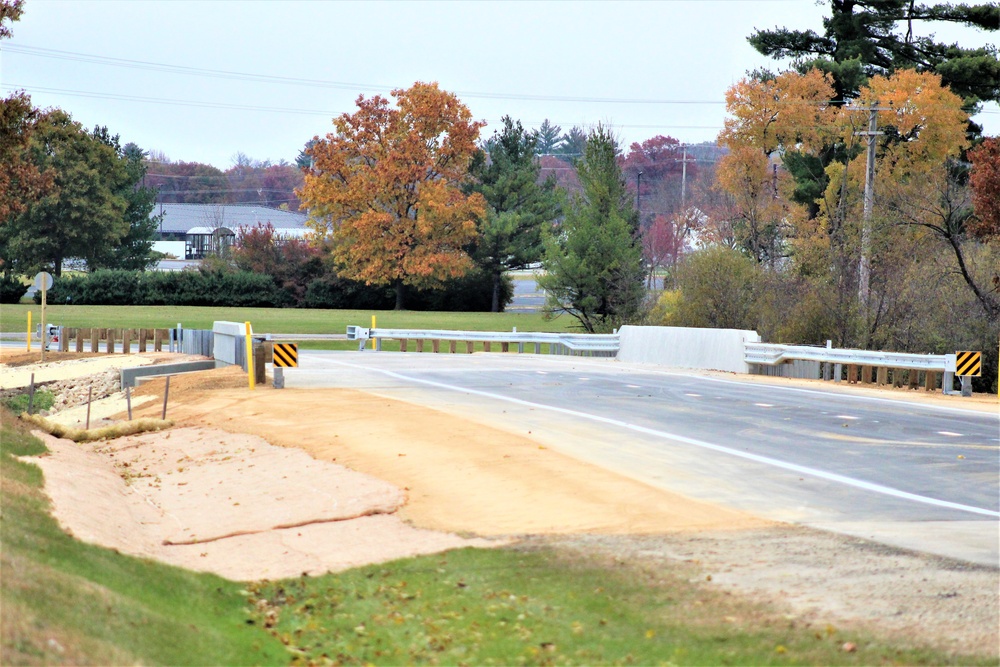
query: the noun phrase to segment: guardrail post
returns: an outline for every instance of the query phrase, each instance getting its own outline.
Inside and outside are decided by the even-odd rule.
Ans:
[[[862,366],[861,372],[862,374],[861,383],[866,385],[871,384],[872,380],[872,366]]]
[[[932,391],[936,388],[937,382],[937,371],[925,371],[925,380],[924,387],[925,391]]]
[[[112,328],[108,328],[106,331],[106,354],[113,354],[115,347],[115,330]]]
[[[468,354],[472,354],[474,351],[474,345],[473,341],[466,341],[466,345],[467,351]]]
[[[841,382],[842,372],[842,364],[838,363],[834,365],[834,382]]]
[[[483,344],[483,348],[484,352],[488,352],[487,353],[491,351],[491,345],[489,341],[484,341]]]
[[[849,364],[848,366],[847,381],[849,384],[853,384],[857,382],[857,366],[854,364]]]
[[[942,382],[942,390],[943,394],[948,395],[953,393],[954,385],[954,373],[949,371],[945,371],[943,375]]]
[[[78,354],[83,352],[85,334],[89,335],[90,331],[89,329],[77,328],[76,333],[75,350]]]
[[[404,338],[400,340],[400,351],[405,353],[407,350],[408,344],[408,340]]]
[[[908,389],[913,390],[917,390],[919,386],[919,371],[916,369],[909,369],[908,372],[909,375],[908,380]]]
[[[972,397],[972,376],[961,376],[961,395],[964,397]]]
[[[452,340],[450,341],[449,342],[449,351],[452,355],[456,353],[457,345],[457,341],[453,340]]]
[[[158,352],[162,351],[162,329],[157,328],[153,330],[153,335],[154,351]]]
[[[265,385],[266,381],[266,349],[264,344],[259,343],[253,346],[253,358],[254,380],[255,384]]]
[[[433,353],[439,353],[440,351],[440,342],[438,339],[434,339],[431,341],[432,345],[432,349]]]
[[[144,353],[146,352],[148,333],[148,329],[140,328],[138,334],[138,349],[139,353]]]
[[[424,350],[424,339],[417,339],[416,342],[416,351],[421,354]]]
[[[509,342],[501,342],[501,352],[505,353],[509,352]]]
[[[877,386],[885,386],[888,382],[888,368],[884,366],[879,366],[876,370],[876,382]]]
[[[131,354],[131,329],[124,329],[123,332],[123,345],[122,352],[125,354]]]

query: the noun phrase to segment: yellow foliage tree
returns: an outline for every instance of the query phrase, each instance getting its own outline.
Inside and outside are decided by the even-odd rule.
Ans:
[[[719,223],[732,230],[738,246],[759,262],[774,262],[784,254],[784,238],[791,232],[793,221],[803,216],[801,208],[786,196],[792,186],[785,171],[779,172],[770,157],[773,153],[789,150],[808,152],[817,151],[836,134],[835,111],[830,105],[834,94],[831,77],[814,69],[804,74],[788,71],[772,79],[743,79],[726,92],[728,118],[718,140],[731,150],[720,161],[716,173],[717,185],[724,195],[724,204],[713,212]]]
[[[471,113],[454,94],[439,89],[436,83],[417,83],[409,89],[391,91],[397,106],[381,96],[357,98],[358,111],[334,118],[335,131],[322,139],[316,138],[306,153],[313,159],[298,196],[310,210],[310,225],[320,239],[332,241],[333,254],[344,277],[377,285],[392,285],[396,292],[396,309],[404,308],[404,285],[422,288],[439,286],[442,281],[463,276],[473,264],[464,249],[476,236],[476,219],[485,213],[485,203],[480,194],[465,195],[461,191],[483,122],[473,121]]]

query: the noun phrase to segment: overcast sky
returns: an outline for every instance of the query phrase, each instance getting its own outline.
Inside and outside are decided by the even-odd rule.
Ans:
[[[331,130],[331,117],[354,110],[356,96],[383,93],[421,81],[434,81],[462,98],[476,118],[488,121],[487,136],[505,113],[533,128],[546,118],[565,129],[602,122],[612,126],[626,143],[664,134],[692,143],[715,139],[724,119],[723,92],[752,68],[777,65],[754,51],[745,40],[754,29],[779,26],[820,29],[828,2],[818,6],[811,0],[681,0],[654,2],[328,2],[27,0],[22,20],[13,25],[14,38],[0,44],[0,81],[5,94],[18,87],[27,90],[37,106],[61,106],[87,127],[99,124],[148,150],[163,151],[171,160],[200,161],[227,169],[237,151],[259,160],[293,160],[308,139]],[[995,34],[944,26],[937,35],[969,47],[995,41]],[[991,136],[1000,134],[1000,110],[992,104],[977,119]]]

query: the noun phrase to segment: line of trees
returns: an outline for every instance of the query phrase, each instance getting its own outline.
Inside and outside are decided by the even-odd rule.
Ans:
[[[170,160],[163,152],[151,151],[147,158],[146,186],[158,191],[157,201],[161,203],[218,204],[257,204],[261,206],[294,211],[299,211],[300,202],[294,191],[303,185],[303,173],[300,166],[283,161],[275,162],[255,160],[240,152],[233,156],[233,164],[226,171],[208,164]]]
[[[6,282],[45,268],[59,276],[68,258],[83,259],[87,268],[144,269],[156,261],[151,250],[159,218],[152,216],[156,191],[141,185],[146,168],[142,149],[132,143],[121,145],[118,135],[112,135],[105,126],[88,131],[61,109],[41,111],[33,107],[28,96],[20,92],[2,100],[3,144],[0,166],[0,216],[0,259]]]
[[[831,2],[823,33],[780,28],[755,32],[748,41],[764,54],[793,60],[785,72],[755,71],[726,91],[728,118],[719,139],[730,151],[717,164],[714,194],[697,235],[707,250],[693,253],[673,271],[651,321],[679,325],[755,328],[768,340],[813,343],[831,339],[840,346],[942,353],[975,348],[985,353],[984,377],[976,381],[976,389],[996,391],[998,337],[1000,333],[1000,233],[997,138],[984,137],[969,117],[983,101],[1000,101],[1000,62],[995,45],[967,48],[914,35],[923,21],[950,21],[990,31],[1000,30],[1000,8],[995,3],[926,5],[907,0]],[[874,180],[867,170],[868,136],[874,143]],[[869,181],[871,196],[866,207],[865,182]],[[873,115],[878,134],[869,135]]]

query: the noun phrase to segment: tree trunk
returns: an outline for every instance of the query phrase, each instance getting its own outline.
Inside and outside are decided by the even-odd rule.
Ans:
[[[491,312],[494,313],[499,313],[500,300],[501,272],[494,272],[493,277],[492,293]]]
[[[949,234],[947,238],[954,251],[963,278],[969,287],[971,288],[986,314],[988,319],[992,321],[1000,316],[1000,305],[987,294],[981,290],[969,272],[965,261],[963,252],[959,241],[953,234]]]
[[[405,287],[401,279],[397,279],[394,286],[396,296],[394,310],[400,311],[404,309],[404,295]]]

